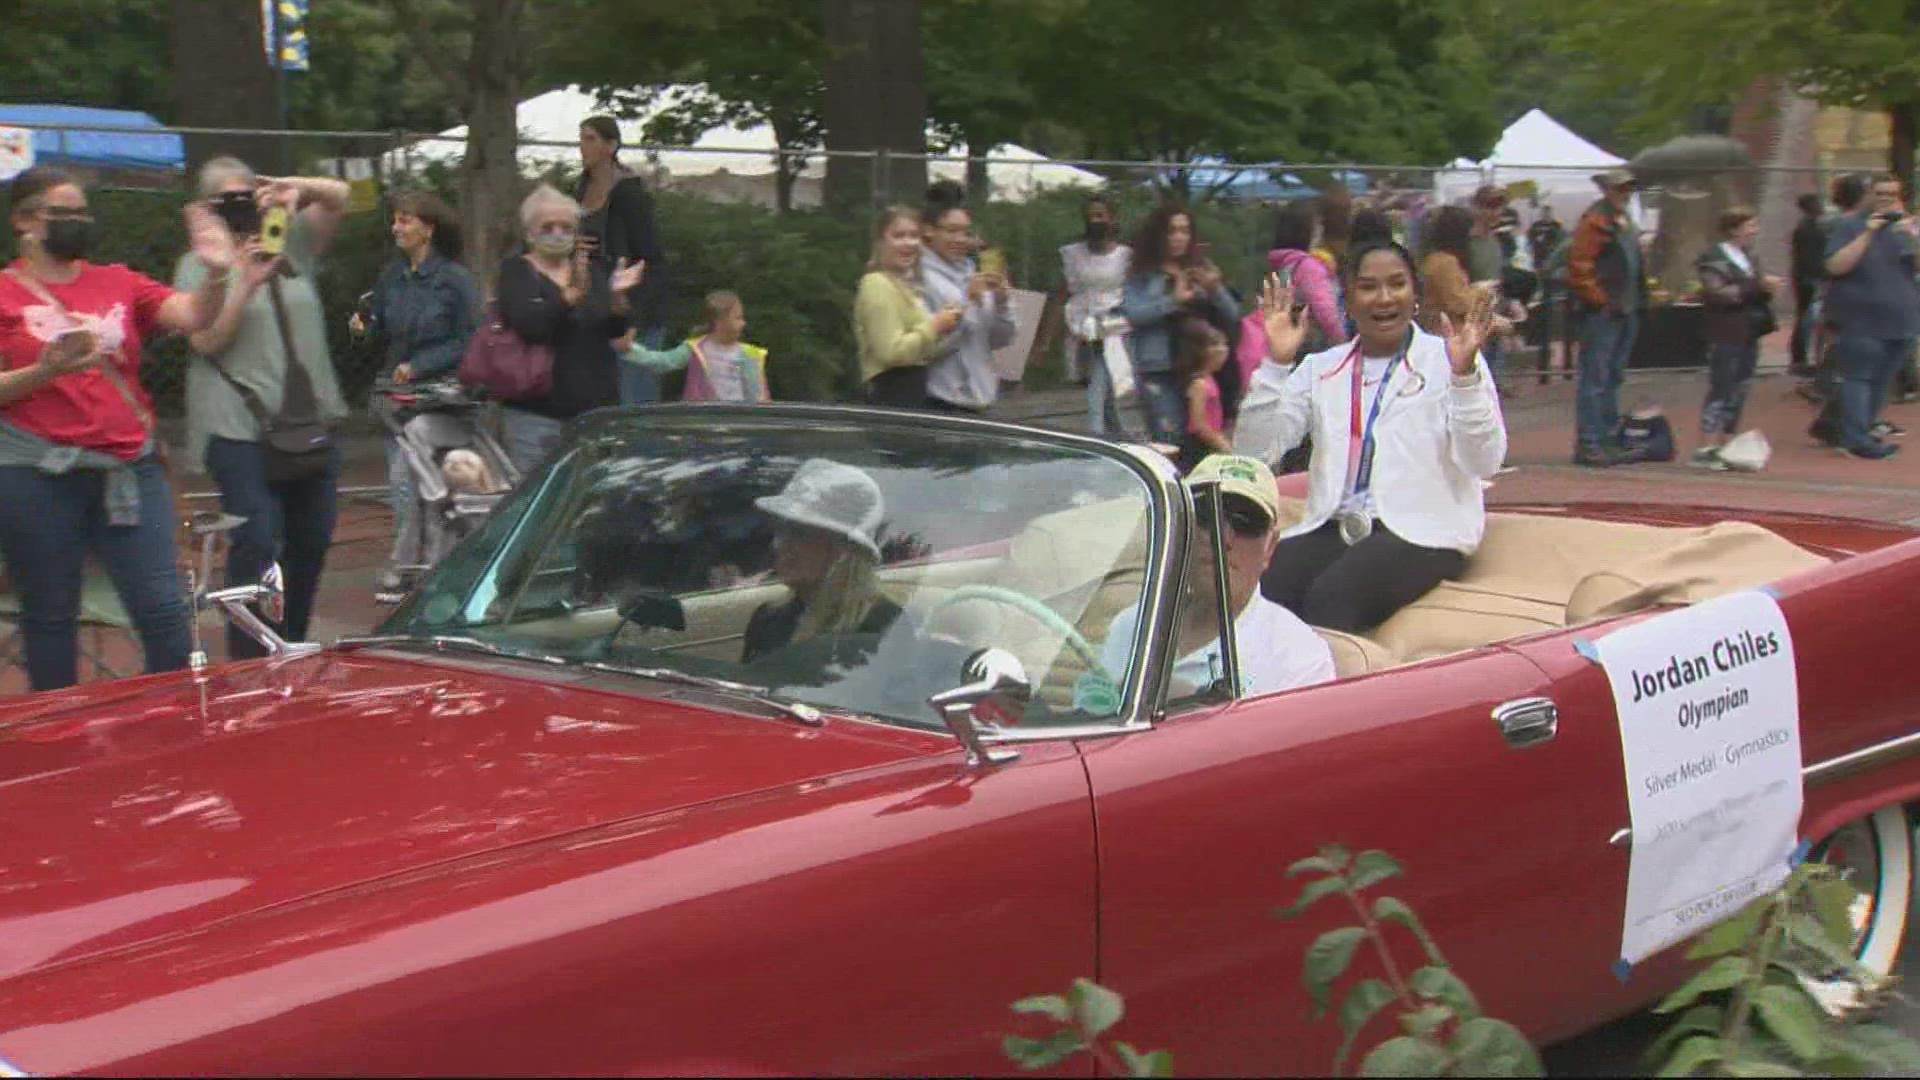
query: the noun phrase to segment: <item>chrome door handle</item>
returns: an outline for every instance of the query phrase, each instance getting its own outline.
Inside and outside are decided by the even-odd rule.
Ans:
[[[1558,713],[1557,706],[1550,698],[1533,697],[1513,700],[1500,705],[1493,710],[1492,716],[1509,745],[1517,749],[1532,747],[1552,740],[1557,734]]]

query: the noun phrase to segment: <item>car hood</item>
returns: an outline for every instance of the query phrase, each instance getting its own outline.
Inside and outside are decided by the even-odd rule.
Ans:
[[[0,979],[61,965],[339,889],[600,825],[708,804],[953,749],[937,736],[840,718],[812,728],[757,706],[740,706],[701,690],[511,661],[409,658],[403,654],[333,651],[294,661],[235,665],[208,674],[160,676],[35,697],[0,709]]]

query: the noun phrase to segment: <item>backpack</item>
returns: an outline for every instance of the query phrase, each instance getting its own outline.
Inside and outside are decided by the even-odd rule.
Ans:
[[[1675,460],[1676,453],[1671,424],[1656,405],[1634,410],[1622,419],[1615,433],[1615,441],[1622,451],[1632,455],[1634,460],[1665,462]]]

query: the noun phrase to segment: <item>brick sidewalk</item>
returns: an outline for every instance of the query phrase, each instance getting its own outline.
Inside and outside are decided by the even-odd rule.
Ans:
[[[1859,517],[1920,526],[1920,405],[1891,405],[1887,418],[1916,430],[1913,449],[1884,461],[1861,461],[1818,446],[1805,433],[1814,408],[1794,392],[1794,381],[1783,374],[1764,374],[1754,385],[1743,424],[1765,431],[1775,451],[1766,471],[1756,474],[1715,473],[1682,465],[1695,444],[1705,375],[1651,371],[1631,373],[1622,403],[1650,400],[1660,404],[1675,429],[1680,461],[1596,470],[1571,466],[1572,385],[1565,381],[1542,387],[1530,376],[1509,382],[1505,406],[1510,436],[1508,469],[1497,478],[1489,494],[1495,505],[1578,500],[1725,506],[1730,509],[1778,509]],[[391,515],[378,495],[343,495],[340,520],[316,609],[312,636],[323,641],[371,630],[389,611],[372,603],[373,580],[385,561],[391,540]],[[993,412],[999,418],[1067,430],[1085,430],[1084,393],[1077,389],[1010,393]],[[386,480],[378,435],[362,432],[344,439],[347,462],[342,487],[378,488]],[[124,635],[113,634],[107,652],[117,670],[138,670],[137,651]],[[220,654],[221,623],[209,614],[204,625],[216,659]],[[24,688],[17,671],[0,669],[0,694]],[[212,490],[206,477],[183,473],[189,491]]]

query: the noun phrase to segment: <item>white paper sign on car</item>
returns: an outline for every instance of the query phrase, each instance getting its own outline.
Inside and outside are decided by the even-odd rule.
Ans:
[[[1748,590],[1661,615],[1598,639],[1593,649],[1611,684],[1622,741],[1632,841],[1621,951],[1621,961],[1631,965],[1737,912],[1748,901],[1783,882],[1798,846],[1802,796],[1799,706],[1793,648],[1785,618],[1773,596]]]

